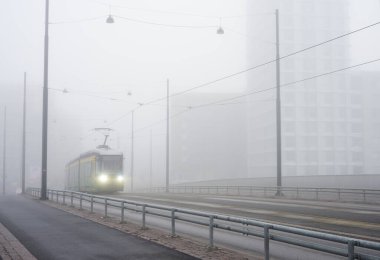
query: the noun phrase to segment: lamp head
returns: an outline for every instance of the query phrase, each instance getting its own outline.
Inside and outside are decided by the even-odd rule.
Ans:
[[[113,19],[112,15],[109,15],[106,20],[106,23],[111,23],[109,24],[114,23],[114,17]]]
[[[222,27],[220,25],[217,30],[217,34],[224,34],[224,31]]]

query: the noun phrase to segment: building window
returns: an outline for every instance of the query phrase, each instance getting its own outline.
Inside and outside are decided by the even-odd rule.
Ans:
[[[347,159],[346,152],[336,152],[335,155],[336,161],[341,163],[346,162]]]
[[[337,148],[345,148],[346,144],[346,137],[341,136],[337,136],[336,138],[335,136],[335,144]]]
[[[362,147],[363,143],[363,142],[362,138],[354,137],[352,138],[351,139],[351,143],[352,147]]]
[[[284,113],[284,117],[287,118],[294,118],[295,116],[295,108],[293,107],[284,107],[283,111]]]
[[[324,147],[328,147],[329,148],[333,147],[333,145],[334,141],[332,136],[326,136],[322,138]]]
[[[351,132],[354,133],[361,133],[362,131],[362,125],[358,123],[352,123],[351,126]]]
[[[284,140],[284,144],[286,148],[294,148],[296,145],[296,141],[295,137],[285,137]]]
[[[283,128],[285,133],[294,133],[295,131],[295,123],[293,122],[284,122],[283,124]]]
[[[362,110],[360,109],[351,109],[351,117],[354,118],[361,118],[362,116]]]
[[[355,162],[361,162],[362,160],[362,153],[360,152],[352,152],[352,161]]]
[[[360,166],[353,166],[352,170],[353,168],[353,174],[363,174],[363,168]]]
[[[333,127],[333,123],[331,122],[325,122],[324,124],[323,122],[324,132],[328,133],[332,133],[334,129]]]
[[[285,157],[286,161],[291,162],[295,162],[296,160],[296,155],[294,151],[286,151],[285,153]]]
[[[340,118],[345,118],[346,116],[346,108],[338,108],[337,111],[337,116]]]

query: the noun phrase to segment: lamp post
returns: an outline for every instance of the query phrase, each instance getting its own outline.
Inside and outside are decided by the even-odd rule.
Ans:
[[[131,167],[131,174],[130,172],[131,180],[130,186],[131,188],[131,192],[133,192],[133,188],[134,174],[134,167],[133,163],[134,159],[134,110],[132,110],[131,117],[131,163],[130,161]]]
[[[5,195],[6,191],[5,192],[6,187],[5,183],[6,181],[6,106],[4,109],[4,114],[3,137],[3,177],[2,190],[2,194]]]
[[[282,190],[282,160],[281,133],[281,100],[280,83],[281,85],[280,78],[280,55],[279,44],[280,46],[279,37],[279,13],[277,8],[275,12],[276,20],[276,131],[277,141],[276,139],[277,147],[277,189],[276,196],[283,196]]]
[[[21,186],[22,194],[26,193],[25,192],[25,148],[26,138],[25,134],[26,130],[26,72],[24,72],[24,89],[23,108],[23,123],[22,142],[22,160],[21,179]]]
[[[168,192],[169,192],[169,154],[170,156],[169,149],[169,79],[167,79],[167,118],[166,141],[166,186],[165,191]]]
[[[150,189],[150,193],[152,190],[152,176],[153,168],[152,170],[153,155],[152,136],[152,129],[150,129],[150,169],[149,173],[150,179],[150,183],[149,187]]]
[[[46,0],[45,5],[46,3],[45,10],[45,28],[44,51],[44,74],[43,97],[43,111],[42,134],[42,164],[41,168],[42,172],[41,179],[41,193],[40,200],[47,200],[47,145],[48,123],[48,50],[49,44],[48,40],[49,18],[49,0]]]

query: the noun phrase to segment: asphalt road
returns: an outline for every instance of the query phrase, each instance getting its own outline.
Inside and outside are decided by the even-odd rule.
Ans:
[[[36,200],[29,199],[21,196],[4,196],[0,198],[0,222],[37,258],[42,260],[47,259],[51,260],[58,259],[171,259],[196,259],[190,256],[151,242],[104,226],[57,209],[50,207]]]
[[[185,194],[171,194],[156,193],[152,194],[114,194],[108,196],[149,203],[177,207],[193,209],[230,215],[246,217],[266,221],[285,224],[353,237],[380,242],[380,209],[379,205],[369,205],[354,203],[327,202],[277,199],[268,199],[249,197],[240,197],[209,195]]]

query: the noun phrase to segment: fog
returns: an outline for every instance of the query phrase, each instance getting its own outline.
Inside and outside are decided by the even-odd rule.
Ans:
[[[269,0],[144,1],[98,0],[50,0],[49,49],[48,187],[65,188],[65,163],[104,142],[103,133],[92,129],[103,127],[111,128],[109,143],[110,147],[124,154],[124,173],[126,177],[126,190],[130,188],[132,127],[132,110],[134,115],[133,146],[133,181],[135,187],[164,186],[166,170],[166,91],[169,84],[169,162],[170,184],[234,180],[235,184],[242,185],[256,178],[274,178],[268,185],[275,185],[276,167],[276,62],[255,68],[276,58],[275,9],[279,9],[280,58],[284,56],[373,24],[380,21],[380,2],[376,0],[357,1],[337,0]],[[294,55],[281,59],[282,176],[371,175],[380,174],[380,89],[379,62],[373,61],[380,58],[380,24],[367,28]],[[41,146],[44,28],[44,0],[2,0],[0,11],[0,30],[2,34],[0,48],[0,125],[1,137],[3,132],[3,108],[7,106],[6,177],[7,192],[15,192],[20,186],[22,135],[22,112],[24,71],[27,75],[26,154],[26,186],[39,186],[41,173]],[[359,185],[374,188],[380,184],[370,183],[370,178]],[[326,180],[319,182],[312,180],[316,186],[330,185]],[[105,23],[109,14],[114,18],[114,24]],[[355,187],[355,182],[347,182],[346,187]],[[222,27],[224,34],[216,33]]]

